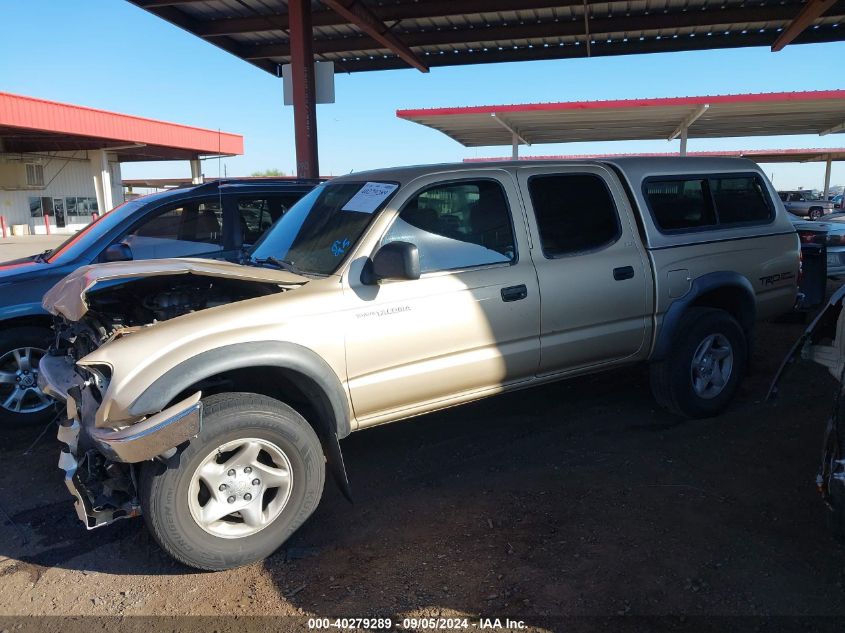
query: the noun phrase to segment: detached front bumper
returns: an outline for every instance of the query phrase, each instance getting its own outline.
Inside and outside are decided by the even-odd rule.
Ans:
[[[202,411],[201,392],[196,393],[157,414],[120,429],[94,427],[94,417],[98,403],[86,392],[86,382],[77,372],[71,360],[63,356],[44,356],[39,365],[39,388],[52,397],[66,401],[69,421],[79,420],[82,429],[103,455],[112,461],[127,463],[135,463],[152,459],[167,452],[198,434],[201,428]]]
[[[66,402],[68,420],[59,428],[58,439],[66,445],[58,464],[66,473],[65,482],[72,495],[76,498],[76,509],[80,519],[91,529],[118,519],[137,516],[140,512],[134,492],[134,477],[128,464],[134,464],[167,455],[176,447],[196,436],[201,431],[202,417],[201,392],[197,393],[154,415],[122,428],[101,428],[95,426],[94,421],[99,404],[93,396],[85,378],[78,373],[72,360],[68,357],[47,355],[39,362],[39,387],[48,395]],[[79,473],[84,462],[86,482]]]

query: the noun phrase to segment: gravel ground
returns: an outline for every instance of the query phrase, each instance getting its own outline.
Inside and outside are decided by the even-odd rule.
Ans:
[[[306,627],[304,616],[393,617],[453,616],[521,620],[533,630],[632,630],[639,616],[678,616],[669,622],[699,631],[715,616],[845,616],[843,546],[832,538],[814,484],[822,434],[837,384],[821,367],[802,362],[785,378],[778,403],[762,403],[768,382],[803,324],[773,322],[759,327],[752,372],[728,413],[712,420],[682,421],[654,407],[644,367],[636,367],[511,394],[401,423],[354,434],[342,443],[356,503],[347,503],[329,480],[321,507],[282,550],[265,562],[229,572],[196,573],[173,562],[158,549],[139,520],[125,521],[88,533],[77,520],[56,464],[58,449],[52,429],[36,442],[40,429],[7,429],[0,451],[5,482],[0,491],[0,613],[13,616],[32,615],[300,616],[270,621],[274,631]],[[609,621],[574,616],[630,616]]]

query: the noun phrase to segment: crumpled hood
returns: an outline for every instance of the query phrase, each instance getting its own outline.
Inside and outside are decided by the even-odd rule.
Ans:
[[[308,282],[308,278],[285,271],[260,267],[241,265],[222,261],[187,258],[118,262],[82,266],[52,287],[43,297],[42,308],[55,315],[60,315],[72,321],[77,321],[87,312],[86,293],[99,282],[145,277],[189,274],[198,276],[233,279],[283,285],[296,285]]]

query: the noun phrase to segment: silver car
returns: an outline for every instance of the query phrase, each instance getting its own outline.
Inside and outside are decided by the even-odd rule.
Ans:
[[[833,212],[834,208],[833,202],[824,200],[818,192],[810,190],[800,190],[796,191],[779,191],[778,194],[781,200],[788,211],[793,214],[806,217],[812,220],[816,220],[825,214]]]

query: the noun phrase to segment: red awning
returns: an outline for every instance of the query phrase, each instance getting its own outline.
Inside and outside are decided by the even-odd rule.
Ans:
[[[17,153],[106,149],[115,153],[121,161],[190,159],[205,155],[243,155],[243,136],[216,131],[58,102],[0,92],[0,140],[3,152]]]

